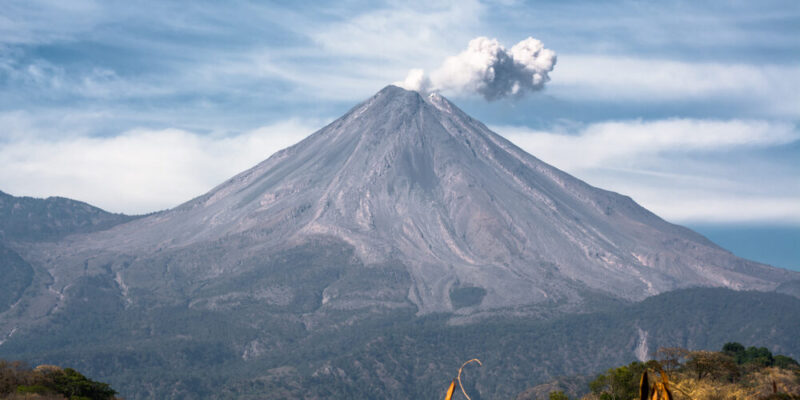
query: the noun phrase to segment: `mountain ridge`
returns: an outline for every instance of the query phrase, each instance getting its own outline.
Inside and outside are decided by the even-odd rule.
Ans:
[[[32,242],[43,241],[56,241],[68,235],[78,233],[87,233],[108,229],[116,225],[141,217],[110,213],[84,202],[58,196],[51,196],[43,199],[25,196],[19,197],[0,191],[0,240]]]

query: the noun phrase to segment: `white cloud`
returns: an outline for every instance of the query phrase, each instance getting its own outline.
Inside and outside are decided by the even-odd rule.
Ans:
[[[69,38],[74,35],[88,30],[102,21],[102,10],[98,3],[93,0],[56,1],[40,0],[24,0],[18,1],[10,0],[3,3],[3,11],[0,15],[0,43],[7,44],[32,43],[45,43]]]
[[[105,100],[132,97],[153,97],[171,93],[175,90],[162,83],[152,82],[136,82],[124,79],[114,71],[108,68],[96,67],[86,70],[73,71],[47,61],[39,59],[22,62],[14,60],[0,58],[0,79],[4,80],[10,94],[15,94],[23,98],[35,96],[41,98],[59,98],[75,96]]]
[[[475,0],[461,1],[429,2],[421,1],[382,4],[373,9],[354,15],[339,15],[333,10],[327,10],[328,14],[341,17],[333,21],[305,24],[295,32],[310,39],[310,45],[296,48],[287,53],[270,48],[256,50],[224,66],[224,72],[277,78],[296,84],[299,92],[319,98],[342,100],[360,100],[371,95],[404,74],[412,66],[427,68],[440,62],[443,54],[453,54],[480,29],[485,6]]]
[[[559,68],[553,72],[553,82],[549,85],[554,96],[583,99],[594,101],[638,101],[642,102],[707,100],[717,98],[727,101],[734,100],[749,104],[765,115],[788,116],[800,116],[800,64],[787,65],[759,63],[747,64],[699,62],[637,58],[628,56],[601,56],[574,54],[560,54],[559,59]]]
[[[513,142],[532,153],[545,158],[556,166],[569,170],[579,168],[597,168],[624,162],[632,157],[646,156],[673,151],[719,151],[739,147],[763,147],[785,144],[800,139],[800,133],[790,123],[744,120],[725,120],[669,119],[654,121],[630,120],[595,123],[585,127],[577,134],[563,134],[541,131],[533,131],[526,128],[499,126],[495,129]]]
[[[433,2],[420,1],[395,3],[387,7],[369,11],[353,17],[345,16],[341,22],[328,24],[320,29],[311,31],[310,36],[323,52],[340,57],[348,57],[355,61],[359,58],[366,58],[395,64],[400,63],[419,62],[425,63],[438,62],[442,54],[448,54],[465,39],[469,37],[467,32],[475,28],[485,7],[478,0],[451,1]]]
[[[671,222],[686,223],[759,223],[796,224],[800,223],[800,193],[790,196],[777,196],[767,193],[740,193],[736,191],[723,191],[705,190],[695,187],[686,188],[676,187],[669,188],[659,187],[657,182],[637,186],[625,184],[624,180],[608,182],[622,193],[629,194],[640,204]]]
[[[2,130],[0,134],[0,148],[7,143],[33,139],[42,140],[46,138],[53,139],[61,138],[62,139],[88,136],[100,126],[106,124],[111,120],[121,117],[105,110],[86,110],[78,112],[66,111],[62,109],[58,110],[48,110],[36,109],[32,110],[19,110],[0,112],[0,126]]]
[[[792,144],[800,140],[800,133],[793,124],[772,121],[672,119],[646,122],[640,120],[604,122],[585,126],[575,133],[558,133],[502,126],[492,128],[519,146],[547,162],[596,186],[629,195],[645,207],[668,220],[679,222],[742,222],[763,221],[800,223],[800,165],[789,166],[759,150]]]
[[[317,129],[320,125],[296,120],[289,120],[230,137],[202,135],[176,129],[154,130],[132,130],[113,137],[68,137],[61,140],[34,138],[0,144],[0,188],[10,194],[43,197],[56,195],[82,200],[113,212],[143,213],[171,207],[205,192],[217,184],[265,159],[277,150],[290,146]]]
[[[479,28],[484,7],[478,0],[443,2],[403,2],[381,5],[354,15],[349,11],[338,10],[334,5],[323,10],[328,17],[321,21],[302,19],[293,24],[277,22],[298,36],[307,38],[308,42],[292,47],[258,46],[241,51],[229,51],[224,58],[215,58],[183,67],[181,86],[198,85],[223,86],[226,91],[243,87],[250,89],[253,85],[269,81],[287,83],[294,89],[292,96],[339,101],[359,101],[373,94],[405,73],[410,65],[428,66],[440,62],[443,54],[451,54],[474,35],[473,30]],[[285,19],[293,19],[291,15],[284,15]]]

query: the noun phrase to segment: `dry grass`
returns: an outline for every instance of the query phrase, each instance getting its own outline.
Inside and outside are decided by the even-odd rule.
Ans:
[[[731,382],[708,379],[697,379],[686,372],[673,374],[672,385],[674,400],[753,400],[767,397],[773,393],[773,381],[778,392],[791,394],[800,395],[800,374],[796,371],[782,369],[774,367],[769,367],[747,375],[739,382]]]
[[[755,400],[766,399],[773,394],[773,384],[778,393],[784,393],[797,397],[789,397],[800,399],[800,370],[791,370],[774,367],[767,367],[745,374],[741,380],[733,382],[708,378],[697,379],[694,372],[674,372],[669,374],[669,386],[673,400]],[[590,393],[583,397],[582,400],[600,400],[600,395]]]

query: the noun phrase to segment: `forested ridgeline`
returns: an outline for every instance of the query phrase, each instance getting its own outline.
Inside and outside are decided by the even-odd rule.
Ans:
[[[41,365],[35,368],[31,368],[24,363],[19,361],[11,362],[0,360],[0,399],[7,400],[122,400],[114,396],[116,392],[108,384],[94,381],[86,377],[74,369],[47,365]]]

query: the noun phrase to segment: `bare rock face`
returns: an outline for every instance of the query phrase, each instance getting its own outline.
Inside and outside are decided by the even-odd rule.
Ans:
[[[710,286],[770,291],[800,274],[740,259],[686,228],[670,224],[621,195],[593,187],[533,157],[467,115],[440,95],[423,96],[391,85],[311,136],[183,205],[97,233],[73,236],[56,243],[41,244],[20,250],[37,271],[29,296],[14,319],[48,315],[62,305],[71,290],[89,277],[106,279],[128,306],[154,300],[212,309],[234,308],[248,302],[307,310],[416,307],[418,313],[453,312],[469,317],[508,309],[519,314],[550,305],[580,310],[590,293],[635,300],[682,287]]]

